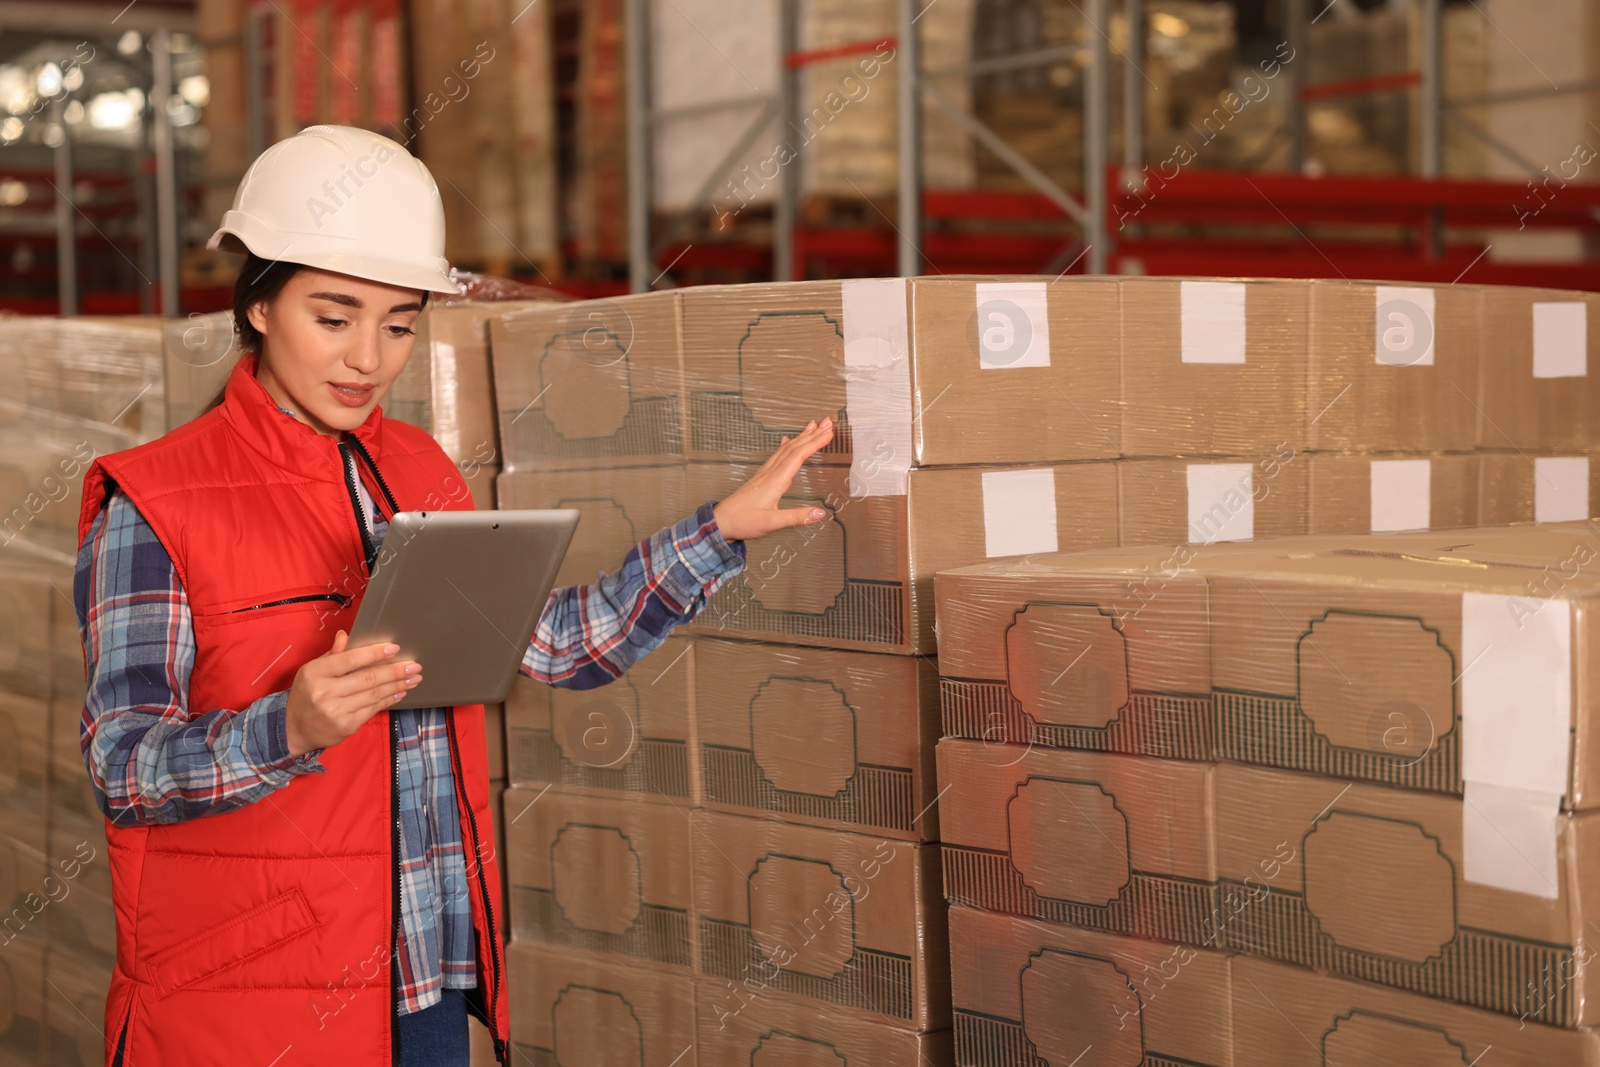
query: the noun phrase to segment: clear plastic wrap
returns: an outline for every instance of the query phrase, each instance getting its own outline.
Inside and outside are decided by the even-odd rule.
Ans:
[[[506,700],[505,722],[510,782],[536,791],[548,786],[603,795],[656,795],[680,804],[699,803],[703,795],[691,727],[697,656],[693,641],[676,634],[618,680],[595,690],[557,689],[519,676]]]
[[[939,732],[937,667],[931,658],[886,656],[856,652],[700,637],[695,640],[695,763],[703,769],[703,804],[712,809],[917,841],[939,839],[932,753]]]
[[[672,969],[631,963],[584,952],[558,949],[516,936],[507,949],[508,988],[511,1001],[511,1040],[514,1062],[540,1065],[570,1062],[588,1067],[694,1067],[702,1062],[696,1052],[694,983],[689,974]]]
[[[938,757],[946,891],[955,903],[1285,960],[1567,1028],[1600,1022],[1587,944],[1600,872],[1600,734],[1592,721],[1600,537],[1588,522],[1362,536],[1348,535],[1035,557],[943,572],[937,580],[944,729]]]
[[[1233,1016],[1229,993],[1229,957],[1195,945],[1146,940],[956,907],[950,910],[956,1063],[983,1067],[1026,1063],[1039,1067],[1070,1067],[1074,1064],[1182,1064],[1197,1067],[1229,1067],[1233,1062]]]
[[[858,1063],[878,1067],[949,1067],[955,1062],[950,1031],[922,1033],[893,1026],[877,1013],[824,1006],[807,999],[767,991],[734,1003],[733,1008],[720,998],[716,980],[702,979],[696,985],[698,1062],[703,1067],[744,1067],[750,1065],[845,1067]]]

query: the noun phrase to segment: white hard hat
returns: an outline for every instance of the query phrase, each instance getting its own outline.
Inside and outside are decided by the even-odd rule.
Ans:
[[[400,287],[455,294],[460,287],[448,277],[449,265],[444,256],[445,222],[440,192],[426,167],[399,143],[375,133],[352,127],[322,125],[310,127],[268,148],[253,162],[239,186],[233,206],[207,244],[208,249],[251,253],[265,259],[297,263]]]

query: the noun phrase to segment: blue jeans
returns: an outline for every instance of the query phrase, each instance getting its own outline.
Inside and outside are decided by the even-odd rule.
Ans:
[[[442,992],[442,998],[439,1003],[418,1012],[399,1015],[396,1021],[396,1034],[400,1050],[400,1063],[405,1067],[468,1067],[470,1057],[467,1006],[462,990],[446,988]]]

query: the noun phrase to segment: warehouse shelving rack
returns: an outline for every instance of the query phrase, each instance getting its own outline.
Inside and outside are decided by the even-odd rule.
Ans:
[[[1420,0],[1420,68],[1334,83],[1305,84],[1303,62],[1282,67],[1291,87],[1289,173],[1186,170],[1151,195],[1143,160],[1143,29],[1131,31],[1121,60],[1123,149],[1120,161],[1111,160],[1113,58],[1108,29],[1114,0],[1076,2],[1090,28],[1085,45],[980,59],[959,70],[922,70],[915,29],[926,0],[896,0],[899,69],[917,74],[898,79],[898,177],[892,228],[807,226],[798,220],[797,166],[785,166],[775,196],[770,247],[662,240],[652,227],[651,127],[667,115],[651,109],[648,66],[649,0],[627,0],[629,283],[634,292],[651,288],[680,263],[759,271],[765,264],[779,281],[804,277],[808,264],[820,261],[828,274],[951,272],[1233,274],[1297,277],[1342,276],[1455,281],[1469,271],[1477,282],[1600,288],[1600,263],[1495,262],[1473,231],[1510,228],[1519,222],[1511,207],[1529,195],[1526,183],[1444,179],[1443,124],[1452,122],[1541,181],[1547,175],[1465,116],[1465,108],[1599,89],[1600,81],[1447,100],[1442,95],[1442,0]],[[1084,62],[1084,193],[1080,199],[1061,187],[936,86],[935,78],[954,73],[979,74],[1056,62],[1074,57]],[[1328,99],[1411,90],[1420,92],[1416,176],[1372,178],[1306,176],[1306,105]],[[949,116],[1032,186],[1029,193],[925,188],[920,171],[919,119],[929,104]],[[780,0],[781,49],[786,69],[777,93],[724,105],[763,105],[747,133],[712,170],[703,187],[708,192],[724,179],[775,112],[787,123],[795,106],[795,70],[812,60],[845,52],[796,52],[794,0]],[[1570,185],[1549,201],[1528,225],[1596,234],[1600,223],[1600,186]],[[1288,44],[1303,53],[1312,21],[1309,0],[1282,0]],[[1215,232],[1219,221],[1256,233],[1279,230],[1280,236],[1229,239]],[[1120,0],[1129,27],[1144,27],[1143,0]],[[990,237],[979,226],[1029,223],[1033,232]],[[1123,225],[1137,203],[1139,222]]]

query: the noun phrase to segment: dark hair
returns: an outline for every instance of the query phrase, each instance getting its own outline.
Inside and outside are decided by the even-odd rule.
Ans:
[[[262,336],[249,319],[249,311],[255,304],[274,300],[287,283],[304,267],[300,264],[278,260],[267,260],[250,253],[246,257],[235,282],[232,302],[235,333],[241,351],[260,352]]]
[[[263,337],[249,319],[250,309],[257,304],[274,300],[290,280],[303,269],[305,265],[281,260],[268,260],[248,252],[234,284],[232,305],[235,342],[241,355],[246,352],[260,353]],[[225,381],[201,412],[209,411],[222,403],[226,393]],[[430,292],[422,291],[421,303],[426,306]]]

